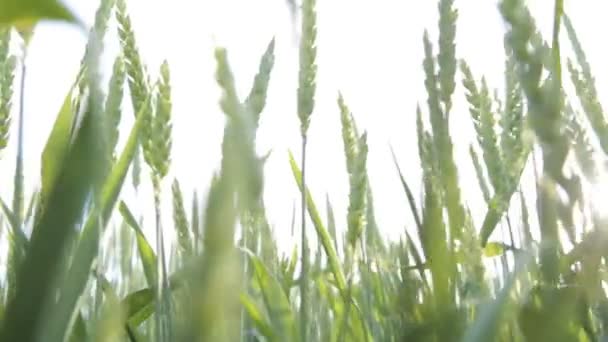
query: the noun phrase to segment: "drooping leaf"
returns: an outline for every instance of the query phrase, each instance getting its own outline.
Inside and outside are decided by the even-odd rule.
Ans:
[[[128,327],[132,328],[136,328],[147,319],[155,312],[156,307],[154,304],[155,296],[153,288],[148,287],[128,294],[122,301],[122,305],[125,307]],[[192,260],[188,260],[183,267],[174,272],[169,278],[169,282],[171,291],[175,292],[183,288],[186,279],[191,276],[191,274],[197,270],[200,265],[201,258],[195,258]]]
[[[139,225],[125,203],[121,201],[119,206],[119,210],[125,221],[135,232],[140,257],[146,278],[149,286],[154,287],[156,286],[157,273],[156,266],[157,259],[154,251],[148,242]]]
[[[67,22],[72,24],[76,24],[84,29],[84,26],[71,10],[69,10],[60,0],[0,0],[0,25],[14,26],[20,31],[31,31],[36,22],[43,20],[47,20]]]
[[[149,288],[145,288],[129,294],[122,302],[126,310],[127,322],[130,326],[135,327],[139,326],[144,321],[153,314],[155,306],[154,305],[154,292]]]

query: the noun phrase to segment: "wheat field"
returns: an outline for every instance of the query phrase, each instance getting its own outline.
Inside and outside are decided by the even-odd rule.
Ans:
[[[213,49],[213,78],[221,92],[217,103],[224,117],[219,165],[205,190],[187,187],[170,171],[176,159],[172,65],[165,61],[154,72],[147,67],[127,0],[100,0],[92,28],[57,0],[0,1],[0,150],[15,149],[10,191],[0,190],[0,238],[7,252],[0,268],[0,341],[8,341],[554,341],[605,341],[608,337],[608,298],[605,285],[608,256],[608,223],[600,190],[606,181],[605,156],[608,152],[608,127],[591,64],[576,29],[563,0],[554,0],[551,35],[542,34],[525,0],[499,0],[496,10],[504,25],[501,83],[495,86],[459,53],[455,39],[459,24],[458,0],[437,0],[437,22],[420,37],[421,96],[407,120],[416,130],[415,141],[417,180],[403,172],[407,166],[394,152],[391,159],[395,185],[408,201],[399,206],[411,223],[394,239],[385,238],[370,171],[368,131],[360,127],[344,93],[335,94],[335,113],[341,128],[332,133],[343,148],[344,180],[348,187],[344,219],[329,197],[319,197],[309,182],[311,127],[322,113],[315,111],[320,90],[318,38],[322,34],[316,0],[290,1],[297,24],[298,65],[294,65],[295,106],[289,114],[298,121],[297,144],[289,151],[286,170],[299,195],[289,226],[272,226],[264,194],[274,179],[264,174],[269,154],[259,154],[258,140],[276,65],[276,39],[271,38],[257,61],[257,71],[245,96],[238,90],[239,78],[230,50],[218,44]],[[39,189],[25,187],[23,105],[33,100],[23,91],[29,44],[38,22],[51,20],[68,24],[87,34],[87,42],[76,77],[62,99],[40,157]],[[470,143],[455,138],[454,117],[469,124],[474,136]],[[102,62],[109,32],[115,33],[118,49],[105,69]],[[286,253],[275,230],[289,231],[294,244]],[[148,186],[150,210],[142,210],[139,189]],[[467,200],[472,187],[480,193],[481,209]],[[467,166],[455,157],[456,148],[468,151]],[[564,54],[566,43],[574,53]]]

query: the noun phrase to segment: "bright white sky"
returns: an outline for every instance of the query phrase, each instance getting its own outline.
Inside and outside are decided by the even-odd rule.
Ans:
[[[176,176],[186,191],[188,211],[192,188],[205,195],[213,170],[219,161],[223,116],[217,105],[219,94],[214,78],[213,48],[217,43],[227,48],[241,97],[247,94],[257,68],[259,59],[270,39],[276,36],[276,64],[272,75],[267,108],[263,114],[258,139],[260,155],[272,148],[273,153],[267,165],[266,199],[269,217],[284,248],[295,242],[290,236],[291,206],[299,197],[288,163],[287,150],[291,149],[299,159],[299,125],[296,113],[297,51],[290,15],[285,0],[216,0],[200,1],[178,0],[129,0],[128,5],[143,59],[154,76],[163,58],[170,62],[174,92],[174,145],[171,177]],[[433,42],[437,41],[437,1],[363,0],[318,0],[318,92],[310,132],[308,181],[321,212],[325,215],[325,194],[329,195],[340,227],[345,225],[348,187],[336,98],[339,90],[343,93],[361,130],[367,129],[370,149],[368,164],[375,200],[376,216],[382,231],[393,239],[402,234],[404,226],[413,222],[390,155],[389,143],[394,146],[405,176],[417,192],[420,175],[415,138],[415,108],[418,101],[426,110],[422,66],[422,35],[425,28],[430,31]],[[31,44],[26,85],[25,163],[27,189],[38,186],[41,152],[57,112],[78,68],[86,39],[75,29],[63,24],[40,24]],[[494,1],[456,0],[455,5],[459,10],[457,54],[468,61],[477,77],[485,74],[492,87],[502,87],[503,49],[503,25]],[[566,11],[570,14],[596,75],[601,98],[605,97],[608,54],[600,44],[592,45],[599,32],[606,32],[605,14],[608,7],[604,1],[566,0]],[[451,124],[462,174],[473,172],[467,149],[472,127],[462,87],[458,84]],[[485,214],[475,178],[462,179],[464,193],[479,225]],[[553,0],[531,0],[530,6],[545,35],[549,37],[553,7]],[[0,162],[0,176],[8,186],[1,192],[5,201],[10,201],[15,140]],[[93,21],[98,0],[69,0],[68,4],[90,25]],[[143,203],[127,196],[128,204],[136,208],[150,208],[153,198],[142,193]],[[125,106],[123,139],[132,122],[130,100],[126,97]],[[171,224],[169,177],[165,193],[167,229]],[[110,59],[118,49],[113,40],[107,50]],[[146,233],[153,239],[152,225],[148,225]],[[110,31],[114,37],[115,27],[113,22]]]

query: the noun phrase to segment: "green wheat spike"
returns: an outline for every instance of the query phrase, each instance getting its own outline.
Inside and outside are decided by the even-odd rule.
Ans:
[[[571,60],[567,60],[567,67],[571,76],[571,80],[575,88],[576,93],[584,111],[595,133],[599,140],[601,146],[605,153],[608,153],[608,124],[605,118],[605,114],[601,104],[597,96],[593,79],[589,79],[584,70],[585,66],[582,66],[583,70],[582,72],[572,64]]]
[[[453,146],[449,131],[449,119],[442,109],[440,104],[441,94],[439,87],[440,83],[437,78],[433,48],[428,36],[426,29],[423,36],[424,50],[424,57],[423,66],[425,74],[425,87],[428,95],[427,102],[429,107],[432,135],[434,141],[433,148],[437,149],[437,163],[441,164],[437,169],[440,173],[440,182],[441,186],[440,191],[445,199],[444,205],[447,207],[450,232],[450,238],[454,240],[459,238],[464,222],[464,210],[462,206],[460,190],[458,182],[458,173],[454,162],[453,151]]]
[[[171,85],[170,69],[166,60],[161,66],[161,77],[158,86],[158,90],[157,107],[155,113],[155,118],[153,122],[152,134],[151,139],[153,147],[154,168],[161,179],[167,175],[171,160],[172,136],[172,125],[171,120],[172,108]]]
[[[346,158],[347,171],[350,176],[354,171],[354,165],[361,151],[358,141],[360,137],[359,136],[358,130],[352,114],[345,102],[343,95],[339,92],[338,97],[338,106],[340,110],[342,127],[342,136],[344,147],[344,151]],[[366,171],[365,176],[364,174],[366,185],[365,184],[367,206],[366,213],[367,219],[366,240],[366,244],[376,247],[382,247],[382,243],[375,219],[373,204],[373,198],[369,184],[369,179]]]
[[[354,249],[361,236],[363,230],[367,223],[366,219],[367,205],[367,197],[366,166],[368,149],[367,144],[367,136],[364,132],[362,136],[357,138],[358,152],[352,164],[352,172],[350,175],[350,189],[348,213],[348,219],[347,240],[351,248]]]
[[[485,164],[487,168],[488,174],[495,193],[501,193],[504,189],[504,180],[505,172],[503,168],[503,163],[498,146],[498,141],[495,129],[496,125],[494,115],[492,111],[492,101],[489,94],[487,85],[482,77],[482,82],[481,89],[478,88],[469,67],[465,61],[461,61],[461,70],[463,74],[463,85],[467,91],[466,97],[470,106],[469,110],[471,114],[477,135],[477,139],[482,150]]]
[[[122,103],[124,91],[125,71],[124,60],[122,56],[117,56],[113,65],[108,94],[105,105],[105,116],[108,121],[108,148],[115,160],[114,152],[119,138],[119,128],[122,112]]]
[[[451,98],[455,89],[455,76],[457,65],[455,54],[456,23],[458,16],[458,11],[453,8],[454,0],[441,0],[438,5],[439,13],[439,52],[437,57],[439,66],[438,76],[440,87],[440,95],[441,101],[444,105],[444,111],[446,118],[449,118],[449,114],[452,106],[452,102]]]
[[[131,100],[135,115],[140,112],[141,107],[146,105],[146,99],[150,91],[149,84],[150,84],[145,66],[142,61],[137,44],[135,33],[132,27],[130,16],[127,14],[126,0],[116,0],[116,9],[115,14],[118,24],[118,35],[120,44],[125,61],[125,67],[130,93]],[[133,163],[132,172],[133,184],[136,190],[137,190],[141,182],[141,151],[138,147]],[[145,127],[150,125],[143,125]]]
[[[172,184],[173,206],[173,219],[177,234],[180,251],[186,258],[191,256],[193,252],[192,243],[191,245],[192,239],[190,235],[189,225],[184,208],[183,197],[180,185],[177,179],[174,179]]]
[[[275,61],[274,48],[275,50],[275,39],[273,38],[267,47],[265,52],[262,57],[259,65],[258,72],[255,77],[253,85],[245,101],[245,105],[249,110],[250,114],[253,116],[256,129],[259,124],[260,116],[265,107],[269,83],[271,74]]]
[[[316,0],[304,0],[302,7],[302,34],[300,46],[300,63],[298,94],[298,115],[300,119],[302,135],[306,135],[310,122],[310,118],[315,104],[316,78],[317,73],[316,58],[317,53],[316,40],[317,35],[316,18]]]
[[[11,31],[8,29],[4,29],[0,36],[0,152],[6,148],[9,138],[10,127],[12,121],[11,117],[13,93],[13,86],[16,64],[16,57],[10,54],[9,48]]]
[[[149,82],[146,70],[141,58],[136,39],[135,33],[132,27],[130,16],[128,14],[125,0],[117,0],[116,18],[118,23],[118,35],[125,61],[125,66],[128,77],[128,82],[134,110],[134,113],[138,113],[140,109],[144,104],[146,98],[149,91]]]
[[[423,64],[425,75],[425,86],[428,96],[427,101],[430,113],[430,121],[433,134],[439,143],[440,148],[442,149],[444,136],[447,131],[446,122],[443,112],[440,106],[440,95],[436,73],[435,60],[433,56],[433,46],[429,39],[427,30],[425,31],[423,36],[424,48],[424,60]]]
[[[505,49],[507,52],[507,56],[505,64],[505,106],[500,119],[500,124],[502,131],[500,141],[504,164],[509,165],[514,162],[523,151],[524,111],[524,107],[521,87],[518,80],[516,72],[516,62],[513,56],[512,50],[505,43]]]
[[[577,60],[582,70],[584,77],[589,83],[591,93],[596,97],[595,83],[595,79],[593,76],[591,68],[581,43],[580,42],[577,35],[571,20],[567,14],[562,15],[562,22],[567,33],[569,39],[571,43]]]
[[[347,170],[348,174],[353,174],[355,163],[360,152],[358,147],[360,147],[358,134],[352,114],[346,104],[342,95],[343,94],[339,94],[338,99],[338,104],[340,111],[340,117],[342,125],[342,136],[344,147],[344,154],[345,152]]]

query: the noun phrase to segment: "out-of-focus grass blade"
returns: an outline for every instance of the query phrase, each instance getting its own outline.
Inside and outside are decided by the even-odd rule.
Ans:
[[[21,228],[18,223],[17,219],[13,213],[4,201],[0,197],[0,204],[5,215],[8,220],[12,230],[11,233],[17,237],[19,243],[26,247],[29,241]]]
[[[6,265],[7,271],[5,275],[5,280],[7,288],[6,297],[8,300],[13,296],[17,286],[16,279],[16,272],[26,253],[29,242],[22,229],[17,218],[3,200],[0,197],[0,204],[5,215],[10,225],[10,229],[7,233],[8,247],[7,263]]]
[[[119,206],[119,210],[125,221],[135,232],[140,258],[149,287],[155,287],[157,278],[156,261],[157,257],[154,251],[148,242],[139,225],[135,219],[132,213],[124,202],[122,200]]]
[[[552,43],[553,61],[553,65],[555,76],[555,81],[557,86],[556,93],[557,97],[561,97],[562,78],[561,55],[561,51],[559,39],[561,24],[562,17],[564,12],[563,7],[564,7],[563,0],[554,0],[554,13]]]
[[[64,99],[64,101],[55,121],[48,140],[42,152],[41,167],[41,198],[44,206],[45,205],[62,170],[63,164],[68,155],[71,141],[73,137],[76,113],[73,107],[73,93],[77,85],[81,81],[81,74],[76,81],[71,87]]]
[[[121,340],[127,332],[123,331],[122,327],[125,321],[125,309],[122,305],[117,295],[108,280],[102,274],[97,274],[98,281],[102,284],[103,294],[104,292],[105,300],[102,306],[101,315],[98,316],[93,325],[92,333],[93,341],[98,342],[111,342]]]
[[[82,29],[84,26],[74,14],[64,5],[58,0],[32,0],[26,1],[0,0],[0,26],[13,25],[22,30],[30,27],[40,20],[46,20],[61,21],[79,25]]]
[[[284,293],[280,283],[273,277],[270,274],[259,258],[250,252],[246,252],[253,266],[255,276],[260,285],[265,305],[270,317],[273,330],[271,341],[290,341],[295,339],[295,329],[293,313],[287,295]]]
[[[337,236],[335,218],[333,210],[333,208],[329,199],[329,197],[327,194],[326,199],[326,205],[328,224],[328,231],[333,241],[335,250],[338,251]]]
[[[600,341],[603,339],[595,337],[589,323],[590,316],[588,303],[583,292],[583,287],[579,285],[573,286],[563,286],[559,288],[540,285],[531,288],[523,305],[519,308],[517,320],[522,334],[526,341]]]
[[[396,156],[391,145],[391,154],[401,182],[407,197],[409,206],[415,221],[418,231],[422,231],[422,222],[420,218],[413,194],[403,175],[399,165],[397,161]],[[405,230],[406,236],[408,242],[408,246],[411,250],[416,265],[423,265],[421,255],[416,247],[412,238],[410,234]],[[423,267],[418,267],[422,279],[427,286],[428,286],[425,273]]]
[[[138,326],[151,316],[155,312],[155,307],[154,303],[155,297],[153,288],[146,288],[131,293],[122,300],[123,306],[126,307],[128,327],[134,328]],[[175,291],[180,290],[189,276],[200,268],[201,258],[195,258],[186,261],[186,265],[172,274],[169,278],[170,290]]]
[[[83,318],[81,314],[78,314],[71,333],[70,342],[75,342],[88,341],[88,334],[86,325]]]
[[[121,155],[101,189],[101,197],[99,206],[94,208],[88,218],[79,239],[72,263],[68,272],[64,287],[57,305],[58,309],[57,314],[53,316],[53,322],[50,326],[49,336],[63,336],[68,329],[70,318],[79,298],[87,283],[91,266],[98,252],[99,230],[103,230],[107,223],[114,208],[137,146],[137,138],[145,119],[145,114],[140,113],[135,124],[132,129],[126,145]]]
[[[484,256],[489,257],[493,257],[501,255],[505,252],[506,248],[504,243],[496,242],[491,242],[487,243],[483,250],[483,252]]]
[[[330,236],[322,222],[315,205],[309,190],[306,189],[307,208],[320,241],[323,246],[333,273],[336,283],[341,294],[346,298],[346,283],[341,265],[331,240]],[[292,171],[295,180],[301,192],[305,190],[302,187],[302,183],[301,172],[290,150],[289,153],[289,158]]]
[[[54,168],[56,175],[52,181],[47,181],[47,189],[45,206],[34,228],[26,257],[18,272],[17,282],[19,285],[14,298],[9,302],[2,332],[2,341],[33,341],[40,336],[43,320],[54,298],[53,290],[60,268],[65,247],[69,236],[84,213],[87,198],[94,186],[102,175],[99,171],[102,166],[97,155],[99,147],[99,138],[102,133],[99,120],[95,115],[95,108],[88,108],[84,114],[80,125],[73,135],[73,142],[65,157],[57,160]]]
[[[414,197],[409,186],[405,180],[402,173],[392,146],[391,147],[391,154],[401,182],[407,197],[409,206],[414,218],[416,224],[419,231],[422,229],[422,221],[421,221]]]
[[[482,247],[485,247],[486,243],[502,217],[506,209],[502,203],[503,199],[497,194],[492,198],[488,204],[488,209],[481,228],[480,233],[480,239]]]
[[[32,195],[26,212],[24,217],[25,221],[29,221],[33,222],[35,218],[35,214],[37,206],[39,202],[39,192],[35,191]]]
[[[200,216],[200,210],[198,202],[198,196],[196,191],[194,191],[192,198],[191,221],[191,231],[193,238],[193,244],[194,254],[196,255],[201,252],[199,249],[201,232],[199,214]]]
[[[153,314],[155,308],[154,305],[154,292],[149,288],[145,288],[129,294],[122,302],[127,314],[127,321],[130,326],[135,327],[139,326],[144,321]]]
[[[410,233],[406,229],[405,231],[408,249],[411,253],[413,258],[414,258],[415,266],[418,270],[420,274],[422,280],[428,289],[428,282],[426,277],[424,263],[422,260],[421,254],[418,249],[415,245]]]
[[[274,333],[272,328],[264,318],[262,313],[260,311],[251,297],[244,293],[241,293],[241,303],[255,326],[260,333],[263,336],[270,341],[274,341],[273,340]]]
[[[298,246],[295,244],[292,250],[291,256],[287,256],[282,259],[280,263],[280,279],[283,290],[286,293],[290,293],[290,289],[294,284],[294,278],[295,268],[297,263],[298,257]]]
[[[482,307],[477,315],[477,317],[467,329],[462,342],[479,342],[492,341],[498,334],[501,322],[508,308],[511,293],[519,280],[525,273],[527,268],[533,259],[528,255],[521,254],[521,259],[517,260],[518,264],[514,272],[509,275],[504,286],[498,294],[496,299]]]

